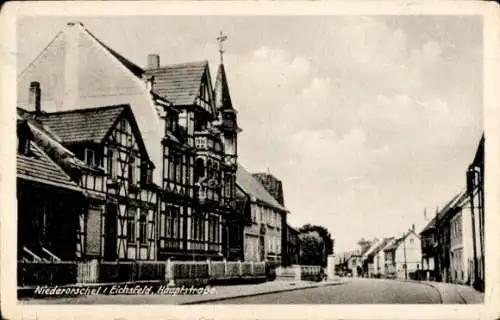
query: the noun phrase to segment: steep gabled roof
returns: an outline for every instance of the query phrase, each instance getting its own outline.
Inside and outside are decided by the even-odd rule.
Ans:
[[[149,69],[145,71],[148,76],[154,76],[154,90],[160,95],[168,100],[175,106],[187,106],[195,104],[195,100],[199,95],[203,77],[208,67],[208,61],[203,61],[193,62],[163,66],[157,69]]]
[[[18,126],[23,126],[29,134],[24,136],[29,139],[30,153],[25,155],[23,154],[17,154],[16,167],[17,177],[22,179],[68,189],[81,192],[82,190],[75,182],[71,180],[70,176],[47,155],[39,145],[33,140],[34,136],[26,119],[25,121],[18,113]],[[22,132],[24,135],[26,132]]]
[[[85,142],[101,143],[117,119],[125,109],[125,105],[119,105],[117,106],[111,106],[81,109],[43,114],[36,118],[41,122],[48,127],[66,144]]]
[[[399,245],[399,244],[402,240],[402,238],[396,238],[398,239],[393,239],[391,243],[390,241],[390,244],[384,248],[384,251],[391,251],[396,249]]]
[[[85,163],[76,157],[75,154],[63,146],[61,139],[46,126],[45,126],[31,113],[21,108],[17,108],[18,123],[22,122],[29,130],[30,137],[45,154],[46,154],[64,170],[70,170],[74,169],[98,172],[95,169],[90,167]]]
[[[384,250],[394,239],[393,237],[387,237],[389,238],[385,238],[382,240],[374,251],[374,253],[375,255],[379,253],[379,252]]]
[[[129,105],[116,105],[109,106],[80,109],[51,113],[45,113],[37,117],[37,120],[57,135],[63,144],[84,143],[89,142],[99,144],[106,138],[121,117],[127,114],[139,147],[149,162],[151,161],[134,116]]]
[[[449,202],[437,213],[437,219],[438,221],[443,218],[450,209],[463,197],[464,193],[464,191],[462,191],[457,194],[453,196]],[[419,234],[422,235],[422,234],[432,230],[435,229],[436,225],[436,216],[434,216],[428,224],[422,230]]]
[[[244,193],[250,197],[253,198],[274,208],[283,211],[287,211],[287,209],[280,205],[268,192],[262,185],[259,181],[258,181],[240,164],[238,164],[236,178],[237,187],[241,188]]]

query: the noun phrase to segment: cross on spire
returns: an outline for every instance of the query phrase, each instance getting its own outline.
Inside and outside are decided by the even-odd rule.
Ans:
[[[218,42],[219,46],[219,52],[220,56],[221,64],[223,63],[223,55],[225,51],[224,50],[223,46],[223,42],[227,40],[228,37],[221,31],[218,37],[216,38]]]

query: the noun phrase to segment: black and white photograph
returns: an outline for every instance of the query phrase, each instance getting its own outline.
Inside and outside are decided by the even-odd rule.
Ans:
[[[497,249],[489,233],[497,234],[498,184],[491,175],[498,172],[498,119],[498,101],[488,97],[487,63],[498,63],[498,52],[487,55],[486,9],[470,15],[453,5],[453,10],[421,13],[382,14],[365,10],[343,14],[314,11],[310,14],[200,12],[157,10],[151,5],[148,13],[111,14],[112,3],[100,14],[96,3],[93,14],[56,5],[53,12],[22,14],[24,6],[18,6],[15,17],[15,51],[10,51],[12,99],[2,101],[2,113],[18,143],[1,156],[12,157],[11,218],[14,232],[2,235],[2,248],[12,246],[17,306],[42,308],[79,305],[198,306],[241,305],[339,305],[363,308],[373,305],[475,305],[482,308],[492,303],[490,296],[498,282],[490,254]]]

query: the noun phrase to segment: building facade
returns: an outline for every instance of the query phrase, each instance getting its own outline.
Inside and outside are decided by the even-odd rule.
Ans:
[[[279,204],[268,192],[260,182],[255,178],[242,166],[238,164],[237,179],[237,186],[241,195],[246,199],[247,208],[246,211],[250,213],[250,223],[244,227],[244,257],[245,261],[270,261],[281,265],[283,256],[282,251],[282,229],[287,227],[283,223],[284,217],[287,213],[286,208]]]
[[[385,256],[384,249],[391,245],[394,238],[392,237],[388,237],[390,238],[386,238],[382,239],[378,247],[374,251],[373,256],[374,254],[373,261],[373,267],[374,271],[373,272],[376,277],[381,277],[385,275]]]
[[[421,241],[419,237],[415,232],[414,225],[412,228],[406,232],[403,236],[393,241],[392,244],[384,249],[385,255],[385,272],[388,277],[394,277],[400,279],[411,279],[409,274],[421,269],[422,258]]]

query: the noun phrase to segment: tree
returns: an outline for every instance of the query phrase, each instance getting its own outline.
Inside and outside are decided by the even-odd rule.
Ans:
[[[318,225],[304,224],[299,230],[300,233],[305,233],[311,231],[316,231],[322,238],[325,244],[326,248],[326,253],[327,255],[335,253],[334,252],[334,241],[332,238],[330,233],[325,227]]]
[[[326,247],[323,239],[317,231],[310,231],[306,232],[299,233],[299,238],[301,242],[301,248],[300,263],[303,265],[318,265],[325,266],[324,256],[325,258]]]

